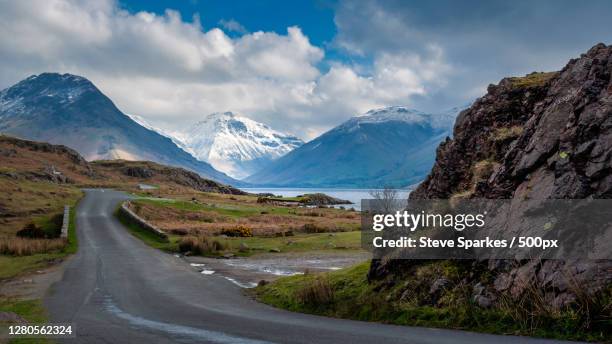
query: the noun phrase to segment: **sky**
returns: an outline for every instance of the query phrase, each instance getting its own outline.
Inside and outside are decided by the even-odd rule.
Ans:
[[[598,42],[612,44],[612,2],[592,0],[577,1],[557,0],[544,1],[458,0],[411,1],[403,0],[223,1],[213,0],[157,1],[135,0],[30,0],[18,1],[0,0],[0,88],[8,87],[30,75],[45,72],[73,73],[88,78],[124,112],[140,116],[152,124],[169,131],[187,128],[210,113],[232,111],[308,140],[354,116],[375,108],[398,105],[435,113],[466,104],[485,94],[488,83],[498,83],[505,76],[523,75],[535,71],[557,70]]]

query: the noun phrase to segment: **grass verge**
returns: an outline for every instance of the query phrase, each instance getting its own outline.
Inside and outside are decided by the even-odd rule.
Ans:
[[[24,319],[28,321],[28,323],[35,324],[43,324],[48,322],[48,317],[41,300],[30,300],[8,299],[0,299],[0,311],[5,312],[11,312],[17,314]],[[52,343],[52,340],[41,338],[15,338],[10,341],[11,344],[42,343]]]
[[[551,314],[540,314],[524,309],[525,305],[518,302],[498,308],[483,309],[475,305],[471,300],[471,289],[459,283],[454,287],[443,291],[438,303],[433,304],[427,300],[431,283],[427,282],[428,276],[446,276],[451,280],[455,277],[463,276],[463,272],[451,263],[440,261],[426,264],[414,274],[389,284],[384,285],[380,282],[367,283],[366,277],[370,263],[363,263],[347,269],[321,274],[308,274],[281,278],[269,284],[257,287],[252,292],[256,299],[267,304],[292,311],[336,317],[403,325],[457,329],[497,334],[509,334],[572,340],[582,340],[604,342],[612,342],[612,320],[610,313],[611,290],[602,293],[591,301],[592,312],[599,315],[586,321],[584,315],[578,308],[568,308]],[[524,311],[528,311],[527,318],[520,315]]]

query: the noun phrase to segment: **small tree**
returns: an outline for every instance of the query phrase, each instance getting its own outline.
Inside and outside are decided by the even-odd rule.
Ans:
[[[372,190],[370,192],[371,197],[375,200],[377,210],[387,213],[390,213],[399,209],[400,208],[399,193],[397,189],[387,186],[383,187],[385,188]]]

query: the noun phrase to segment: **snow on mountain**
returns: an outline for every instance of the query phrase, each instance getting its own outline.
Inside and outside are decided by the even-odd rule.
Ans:
[[[353,117],[339,126],[332,130],[355,130],[361,125],[365,124],[382,123],[392,121],[399,121],[414,124],[427,124],[433,128],[446,128],[451,127],[458,112],[458,108],[454,108],[446,112],[438,114],[432,114],[400,106],[393,106],[370,110],[363,114]]]
[[[273,162],[267,167],[248,177],[245,181],[256,184],[274,187],[333,187],[366,188],[389,186],[403,187],[421,181],[431,169],[439,142],[451,133],[454,120],[460,108],[450,110],[440,114],[430,114],[400,106],[369,110],[364,114],[352,118]]]
[[[209,114],[204,120],[197,123],[182,135],[184,147],[198,159],[208,162],[216,168],[235,178],[245,178],[281,156],[302,145],[303,141],[294,136],[279,132],[266,125],[231,112],[218,113]]]

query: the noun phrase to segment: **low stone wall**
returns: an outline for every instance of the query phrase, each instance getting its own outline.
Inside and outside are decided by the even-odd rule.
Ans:
[[[63,238],[68,238],[68,233],[70,218],[70,206],[66,205],[65,205],[64,209],[63,220],[60,237]]]
[[[120,208],[120,212],[137,225],[163,239],[168,240],[168,235],[164,232],[140,217],[132,211],[129,207],[131,201],[127,201],[122,204]]]

